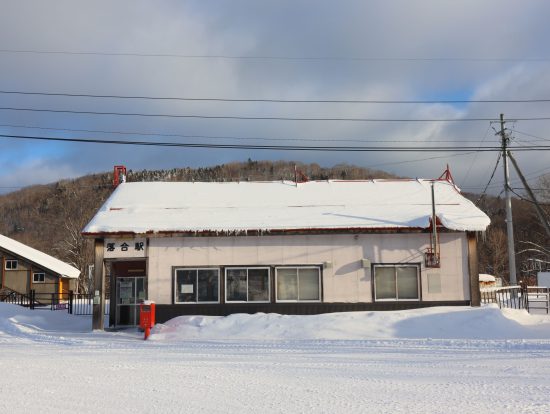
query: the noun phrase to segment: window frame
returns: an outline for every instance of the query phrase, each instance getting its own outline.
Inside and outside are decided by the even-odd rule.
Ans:
[[[4,269],[7,270],[18,270],[18,260],[16,259],[6,259],[5,262]],[[8,268],[8,263],[15,263],[15,267],[12,267]]]
[[[400,263],[396,264],[372,264],[372,280],[373,302],[420,302],[422,299],[421,270],[421,265],[418,263]],[[417,287],[418,297],[413,299],[399,299],[398,295],[397,272],[397,268],[401,267],[414,267],[416,270],[417,283]],[[396,289],[395,294],[396,298],[377,299],[376,292],[376,268],[394,268],[394,277]]]
[[[321,266],[275,266],[275,303],[318,303],[322,302],[322,295],[323,291],[322,286],[322,277]],[[294,300],[287,300],[289,299],[279,300],[278,297],[278,269],[297,269],[296,276],[297,274],[297,279],[298,299]],[[318,272],[318,278],[319,284],[318,283],[319,300],[302,300],[299,298],[300,294],[299,289],[299,269],[316,269]]]
[[[221,291],[220,280],[220,267],[174,267],[173,274],[173,290],[174,288],[173,297],[173,303],[179,305],[216,304],[220,304],[220,295]],[[217,270],[218,284],[217,294],[218,300],[216,301],[198,301],[198,270]],[[195,294],[195,301],[191,301],[181,302],[177,300],[178,296],[177,275],[177,270],[186,270],[188,271],[193,270],[196,272],[195,277],[196,286],[197,286]]]
[[[226,304],[243,303],[271,303],[271,267],[267,266],[229,266],[224,268],[224,299]],[[252,301],[248,300],[249,292],[248,283],[248,271],[252,269],[260,269],[267,270],[268,274],[268,284],[267,282],[268,290],[268,299],[264,301]],[[246,297],[247,295],[247,301],[228,300],[227,276],[228,270],[235,270],[233,269],[246,270],[247,282],[246,284],[247,288]]]
[[[45,272],[33,272],[33,284],[39,284],[46,283],[46,276]],[[36,276],[38,275],[42,275],[42,281],[38,280],[36,280]]]

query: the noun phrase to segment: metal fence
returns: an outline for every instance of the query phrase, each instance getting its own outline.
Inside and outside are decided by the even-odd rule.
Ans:
[[[5,293],[1,295],[0,296],[0,302],[2,302],[24,306],[29,307],[31,306],[31,298],[29,295],[23,294],[16,292],[8,292],[10,293]]]
[[[76,293],[72,291],[60,293],[42,293],[31,290],[28,295],[16,292],[11,292],[0,295],[0,302],[15,304],[35,310],[48,310],[52,311],[61,310],[67,311],[69,314],[80,315],[92,315],[93,309],[93,294]],[[105,314],[108,315],[110,308],[108,299],[105,304]]]
[[[499,308],[527,309],[526,297],[523,293],[523,288],[520,286],[508,286],[510,287],[495,288],[488,290],[481,290],[481,303],[494,303],[498,304]]]
[[[550,289],[547,287],[541,287],[538,286],[534,287],[526,287],[526,290],[525,290],[528,307],[529,312],[534,311],[545,311],[546,314],[549,314],[550,308]]]
[[[500,308],[525,309],[529,312],[533,312],[543,310],[548,314],[550,311],[550,289],[547,287],[531,286],[510,286],[508,287],[494,288],[481,291],[481,303],[497,303]]]

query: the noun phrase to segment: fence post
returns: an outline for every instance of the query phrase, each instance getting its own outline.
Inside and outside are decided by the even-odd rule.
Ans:
[[[71,290],[69,290],[68,313],[71,314],[73,313],[73,291]]]
[[[30,299],[29,308],[32,310],[34,310],[35,292],[34,288],[33,290],[32,288],[30,291]]]

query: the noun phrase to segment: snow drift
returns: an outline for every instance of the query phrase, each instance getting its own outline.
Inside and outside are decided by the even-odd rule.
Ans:
[[[550,339],[550,317],[530,315],[525,311],[515,310],[501,310],[495,305],[480,308],[460,307],[439,307],[401,311],[332,313],[319,315],[241,314],[234,314],[226,317],[206,316],[183,316],[175,318],[163,324],[157,324],[153,330],[150,339],[156,341],[182,341],[190,339],[209,340],[237,339],[242,340],[306,340],[313,339],[346,340],[406,338],[414,339],[423,338],[446,339]]]

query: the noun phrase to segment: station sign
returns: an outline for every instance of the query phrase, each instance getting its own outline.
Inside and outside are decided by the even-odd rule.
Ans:
[[[146,257],[146,253],[147,247],[146,238],[134,238],[130,239],[120,238],[114,239],[105,239],[104,248],[104,258],[142,258]]]

